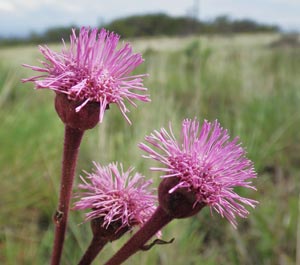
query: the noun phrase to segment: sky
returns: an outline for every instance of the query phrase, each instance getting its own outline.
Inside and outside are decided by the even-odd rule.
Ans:
[[[131,15],[162,12],[172,16],[185,16],[191,13],[194,6],[198,5],[198,17],[202,20],[209,20],[215,18],[216,16],[225,14],[234,19],[249,18],[259,22],[279,25],[283,30],[290,31],[295,30],[300,31],[300,0],[193,0],[153,0],[149,1],[135,0],[111,0],[107,1],[95,0],[0,0],[0,36],[4,37],[15,36],[26,36],[32,32],[39,33],[50,27],[75,25],[95,27],[102,23],[108,23],[114,19]]]

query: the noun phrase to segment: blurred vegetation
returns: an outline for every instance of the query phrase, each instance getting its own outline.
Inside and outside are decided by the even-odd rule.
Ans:
[[[211,21],[201,21],[187,17],[173,17],[163,14],[149,14],[151,15],[134,16],[118,19],[104,26],[113,31],[122,33],[122,36],[129,37],[162,36],[160,35],[169,36],[177,36],[179,35],[184,36],[192,34],[214,34],[218,33],[225,34],[231,33],[276,32],[280,30],[277,26],[273,26],[261,24],[249,19],[233,20],[226,16],[220,16]]]
[[[221,34],[246,33],[269,32],[279,32],[279,27],[274,25],[267,25],[259,23],[249,19],[230,19],[227,15],[220,16],[211,21],[201,21],[188,17],[172,17],[162,13],[156,14],[138,15],[117,19],[107,24],[98,27],[104,27],[110,30],[118,33],[127,38],[135,37],[168,36],[185,36],[193,34]],[[69,40],[71,28],[78,28],[75,24],[67,27],[55,27],[47,30],[41,34],[33,33],[26,38],[0,38],[0,46],[17,45],[35,43],[39,44],[44,43],[56,42],[62,39]]]
[[[93,160],[106,164],[112,161],[123,161],[125,168],[133,164],[137,170],[159,182],[159,176],[148,169],[154,162],[141,158],[142,153],[136,146],[146,135],[172,121],[175,133],[183,118],[218,119],[224,127],[229,129],[232,136],[239,136],[248,153],[249,158],[254,161],[258,176],[255,182],[258,192],[239,190],[242,195],[258,200],[260,204],[245,220],[238,219],[238,229],[234,230],[228,222],[216,214],[211,216],[208,208],[203,209],[196,217],[185,220],[176,220],[163,230],[163,239],[168,240],[175,237],[175,241],[170,245],[156,246],[148,252],[140,252],[124,264],[137,265],[169,264],[248,265],[256,264],[273,265],[296,265],[296,255],[300,256],[300,239],[296,237],[300,232],[300,157],[300,136],[299,132],[300,116],[300,74],[300,49],[294,46],[284,47],[270,45],[282,39],[277,35],[240,35],[228,37],[217,36],[177,38],[154,38],[134,40],[134,48],[143,52],[145,62],[137,72],[150,74],[146,81],[152,99],[151,103],[141,104],[128,115],[134,124],[130,127],[114,105],[105,114],[104,122],[92,130],[86,132],[80,151],[77,176],[84,170],[90,171]],[[0,119],[1,123],[0,138],[1,191],[0,196],[0,264],[47,264],[51,253],[53,233],[52,215],[56,207],[59,183],[63,134],[63,126],[53,109],[53,91],[33,90],[33,84],[20,84],[20,78],[35,75],[30,70],[20,68],[20,62],[35,64],[39,56],[36,47],[0,48]],[[70,220],[62,264],[75,265],[89,243],[91,233],[88,224],[82,224],[83,213],[71,211]],[[122,239],[107,246],[94,264],[102,264],[129,238],[127,234]]]

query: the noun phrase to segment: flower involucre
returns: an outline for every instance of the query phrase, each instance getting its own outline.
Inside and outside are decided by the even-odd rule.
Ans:
[[[216,210],[222,217],[226,217],[235,228],[236,226],[236,215],[245,218],[249,213],[243,205],[248,205],[254,208],[257,203],[257,201],[239,196],[234,190],[235,187],[255,188],[249,180],[256,177],[252,162],[245,157],[245,151],[238,142],[238,137],[231,141],[227,131],[223,129],[217,121],[212,123],[205,121],[200,129],[200,123],[196,119],[192,120],[187,119],[182,122],[181,141],[177,141],[173,133],[171,123],[169,127],[170,131],[169,133],[163,128],[159,131],[154,131],[150,136],[146,136],[145,139],[149,144],[147,145],[143,143],[139,144],[140,148],[149,154],[144,158],[151,158],[164,164],[164,167],[157,167],[151,168],[151,170],[164,172],[163,178],[168,178],[175,177],[179,179],[178,184],[173,188],[169,190],[169,194],[180,188],[186,188],[196,193],[196,203],[204,203],[212,209]]]
[[[94,162],[95,169],[93,173],[87,173],[86,180],[81,176],[83,183],[78,186],[82,191],[76,196],[80,198],[75,204],[74,209],[79,210],[92,209],[89,213],[86,214],[86,221],[98,218],[103,218],[103,227],[107,227],[111,224],[117,221],[121,221],[121,226],[118,228],[126,227],[131,228],[136,225],[140,225],[140,226],[146,222],[155,210],[155,198],[149,186],[152,184],[152,180],[145,180],[145,177],[137,173],[130,175],[134,168],[130,168],[124,172],[122,164],[120,164],[120,171],[117,163],[112,163],[105,167]]]
[[[129,103],[136,107],[136,105],[132,100],[138,100],[146,102],[150,101],[149,95],[140,94],[135,92],[143,92],[147,90],[143,85],[143,78],[147,74],[135,75],[129,75],[133,70],[143,62],[142,55],[133,53],[130,43],[123,43],[119,49],[117,48],[120,36],[112,32],[110,33],[102,28],[100,32],[96,29],[81,28],[78,37],[73,29],[70,38],[70,46],[68,49],[63,41],[64,48],[61,53],[50,50],[47,46],[39,46],[40,51],[47,61],[42,63],[43,67],[24,65],[24,66],[45,74],[22,80],[25,82],[33,81],[37,88],[47,88],[53,90],[58,93],[63,93],[67,95],[69,100],[73,100],[78,102],[77,112],[89,102],[95,102],[99,103],[100,113],[99,121],[102,122],[104,113],[110,103],[116,103],[127,121],[131,123],[126,114],[129,111],[123,102],[125,98]]]

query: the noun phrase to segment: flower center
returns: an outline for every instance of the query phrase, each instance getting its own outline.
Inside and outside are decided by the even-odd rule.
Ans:
[[[172,190],[182,187],[183,188],[187,188],[195,192],[197,198],[197,202],[203,202],[207,204],[213,204],[216,200],[218,195],[221,191],[221,185],[217,183],[216,179],[217,175],[213,172],[212,167],[208,162],[202,161],[198,158],[189,154],[179,154],[179,155],[171,157],[169,159],[171,167],[173,170],[172,174],[177,174],[180,181],[178,185]]]
[[[111,76],[104,74],[97,78],[90,78],[90,77],[86,79],[80,83],[74,86],[69,89],[69,97],[70,99],[79,101],[89,99],[90,102],[102,102],[104,100],[109,103],[115,103],[119,97],[119,93],[117,93],[117,88],[118,88],[116,80]]]

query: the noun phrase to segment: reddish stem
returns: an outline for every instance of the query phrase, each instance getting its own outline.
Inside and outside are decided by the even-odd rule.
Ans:
[[[62,253],[68,217],[69,208],[71,196],[74,177],[78,154],[79,148],[84,131],[72,128],[66,125],[65,128],[64,149],[63,153],[62,170],[59,203],[58,208],[54,216],[54,220],[56,227],[55,232],[55,236],[53,250],[51,260],[51,265],[59,265]]]
[[[159,205],[158,207],[152,216],[143,226],[137,233],[133,235],[121,249],[104,265],[118,265],[122,263],[132,255],[141,249],[149,239],[153,236],[173,219],[173,218],[166,213]]]
[[[106,244],[108,242],[107,239],[103,238],[104,237],[93,236],[93,238],[88,248],[78,264],[79,265],[87,265],[91,264],[98,254]]]

